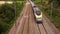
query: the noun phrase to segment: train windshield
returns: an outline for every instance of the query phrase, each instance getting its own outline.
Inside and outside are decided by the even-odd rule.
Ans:
[[[33,6],[34,9],[36,6]]]
[[[42,13],[40,11],[36,11],[36,14],[39,15]]]

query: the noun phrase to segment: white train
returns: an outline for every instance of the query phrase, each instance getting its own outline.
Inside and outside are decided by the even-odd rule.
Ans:
[[[42,18],[42,14],[41,10],[39,10],[37,6],[31,1],[30,2],[32,6],[33,12],[36,22],[42,23],[43,22]]]

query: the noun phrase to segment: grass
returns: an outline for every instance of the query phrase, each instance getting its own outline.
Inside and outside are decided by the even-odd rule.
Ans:
[[[16,1],[16,16],[20,16],[18,15],[20,14],[22,9],[24,9],[21,7],[24,7],[25,3],[25,1]],[[18,12],[17,13],[17,11],[18,11]]]
[[[59,13],[57,9],[56,11],[56,8],[53,8],[52,11],[52,17],[51,14],[51,8],[49,3],[47,1],[46,5],[43,1],[42,3],[38,1],[36,2],[35,0],[34,3],[38,6],[40,10],[42,10],[44,14],[48,17],[53,24],[60,30],[60,15],[57,13]]]

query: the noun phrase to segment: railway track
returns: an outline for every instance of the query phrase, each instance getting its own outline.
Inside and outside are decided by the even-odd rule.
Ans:
[[[47,34],[47,32],[43,24],[44,23],[39,23],[41,24],[37,24],[37,27],[40,33],[41,34]],[[42,31],[43,31],[43,32],[42,33]]]
[[[21,14],[21,15],[16,22],[15,27],[13,27],[13,28],[15,32],[13,33],[11,29],[10,33],[9,31],[9,34],[58,34],[54,31],[56,30],[53,30],[49,24],[46,22],[50,22],[44,17],[43,18],[43,23],[37,23],[34,18],[32,7],[30,3],[28,2],[27,2],[25,7],[22,13]],[[59,34],[60,34],[60,33],[59,32]],[[12,32],[12,33],[11,33],[11,32]]]
[[[47,32],[43,24],[44,23],[38,23],[34,20],[35,27],[36,27],[39,33],[40,34],[47,34]],[[34,17],[34,16],[33,15],[33,17]]]

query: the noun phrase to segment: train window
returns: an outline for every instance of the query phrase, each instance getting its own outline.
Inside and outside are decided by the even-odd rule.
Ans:
[[[42,13],[40,11],[36,11],[36,14],[39,15]]]
[[[35,7],[37,6],[33,6],[33,8]]]

